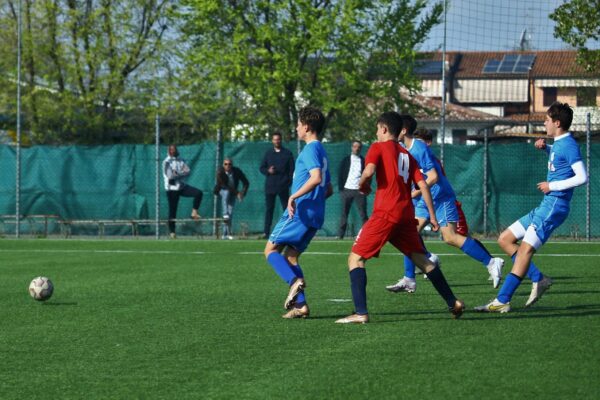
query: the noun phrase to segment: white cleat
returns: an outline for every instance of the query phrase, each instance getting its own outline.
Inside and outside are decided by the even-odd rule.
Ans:
[[[532,283],[532,289],[529,297],[524,307],[529,307],[536,303],[542,296],[545,292],[547,290],[552,286],[553,282],[550,277],[544,276],[541,281]]]
[[[401,292],[414,293],[416,290],[416,279],[404,277],[396,283],[392,285],[386,286],[386,290],[396,293]]]
[[[497,313],[508,313],[511,309],[510,303],[502,303],[495,299],[489,303],[485,305],[479,306],[474,307],[474,310],[478,312]]]
[[[499,285],[502,279],[502,269],[504,264],[504,260],[497,257],[493,257],[490,261],[487,267],[488,272],[492,279],[492,283],[494,288],[498,288]]]

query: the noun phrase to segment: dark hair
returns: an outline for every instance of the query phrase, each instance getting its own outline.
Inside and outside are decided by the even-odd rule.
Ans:
[[[393,136],[397,138],[403,127],[403,117],[396,112],[386,112],[380,115],[377,121],[377,124],[385,125]]]
[[[362,148],[362,142],[360,140],[356,139],[354,141],[353,139],[351,143],[353,143],[351,144],[358,143]]]
[[[423,140],[424,141],[433,141],[433,135],[431,131],[423,128],[421,128],[415,132],[414,137],[417,137]]]
[[[406,114],[402,114],[404,115],[401,115],[403,123],[402,128],[406,130],[406,136],[413,139],[415,131],[417,127],[417,122],[413,116]]]
[[[307,125],[310,131],[312,131],[320,135],[325,124],[325,118],[321,111],[314,107],[306,106],[301,108],[298,115],[298,118],[301,123]]]
[[[563,103],[556,101],[549,107],[547,111],[547,115],[554,121],[558,120],[560,122],[560,126],[563,130],[567,130],[570,128],[573,118],[573,110],[568,103]]]
[[[282,138],[282,134],[278,131],[276,131],[271,134],[271,138],[275,137],[273,136],[278,136]]]

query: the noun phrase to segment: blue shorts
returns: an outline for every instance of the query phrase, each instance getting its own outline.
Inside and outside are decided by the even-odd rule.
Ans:
[[[318,230],[317,228],[309,227],[303,224],[297,216],[297,213],[292,219],[288,218],[288,214],[284,213],[274,228],[269,238],[269,241],[278,245],[287,245],[293,248],[299,252],[304,252],[308,246],[308,245]]]
[[[448,226],[448,223],[457,223],[459,220],[459,215],[458,210],[456,206],[456,201],[453,197],[451,199],[439,202],[434,203],[436,218],[440,227]],[[424,200],[420,200],[418,204],[415,208],[415,215],[417,218],[421,218],[429,220],[429,213]]]
[[[518,223],[523,227],[525,231],[531,227],[534,229],[537,237],[541,243],[538,245],[531,243],[536,248],[548,240],[552,232],[566,220],[570,210],[570,201],[552,196],[545,196],[540,205],[518,220]]]

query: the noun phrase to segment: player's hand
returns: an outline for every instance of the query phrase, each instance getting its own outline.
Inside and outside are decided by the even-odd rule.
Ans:
[[[536,140],[534,145],[537,149],[541,149],[542,150],[546,148],[546,143],[545,139],[541,138],[537,140]]]
[[[244,195],[242,193],[238,193],[237,196],[238,200],[241,202],[243,201]]]
[[[436,232],[440,229],[439,224],[436,218],[435,217],[431,217],[429,221],[429,222],[431,226],[432,231]]]
[[[549,193],[550,192],[549,183],[545,181],[537,184],[537,188],[545,194]]]
[[[275,168],[274,166],[270,166],[268,169],[268,173],[272,175],[275,174],[276,170],[275,172]]]
[[[289,218],[291,219],[293,216],[295,212],[296,207],[295,198],[294,200],[291,196],[288,201],[287,210],[288,210]]]
[[[359,187],[359,192],[364,195],[369,195],[372,191],[371,187],[370,182],[365,182],[364,184]]]

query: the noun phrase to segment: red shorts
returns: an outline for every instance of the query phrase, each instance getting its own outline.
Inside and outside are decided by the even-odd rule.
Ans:
[[[466,218],[461,206],[461,204],[457,199],[455,203],[455,204],[457,208],[459,217],[456,228],[456,232],[463,236],[468,236],[468,226]]]
[[[388,241],[404,254],[409,256],[413,253],[426,253],[417,230],[417,220],[405,221],[395,223],[376,216],[371,216],[359,232],[353,245],[352,252],[360,256],[365,259],[369,259],[373,257],[378,257],[380,250]]]

